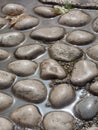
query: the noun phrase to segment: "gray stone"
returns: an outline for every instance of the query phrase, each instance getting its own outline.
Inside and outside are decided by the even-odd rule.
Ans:
[[[0,17],[0,29],[5,26],[7,22],[6,21],[4,18]]]
[[[58,40],[64,37],[65,33],[65,29],[64,28],[55,26],[56,27],[45,27],[34,30],[31,34],[31,38],[33,38],[38,40],[42,40],[45,41],[43,40],[48,41],[53,41]]]
[[[91,43],[95,40],[95,35],[94,34],[84,30],[76,30],[74,31],[73,31],[67,34],[66,38],[67,42],[68,42],[75,45],[85,45]]]
[[[85,130],[98,130],[98,127],[94,126],[90,127]]]
[[[8,68],[9,70],[19,76],[28,76],[35,73],[36,70],[38,66],[36,62],[31,61],[27,60],[15,60],[17,61],[12,61],[14,62],[9,63]]]
[[[41,62],[40,70],[40,74],[41,78],[45,80],[54,79],[62,79],[66,77],[66,75],[65,71],[60,64],[56,61],[52,59],[46,59]]]
[[[79,61],[76,63],[72,72],[71,82],[76,85],[77,85],[81,86],[86,84],[86,83],[90,81],[98,75],[98,70],[96,64],[91,61],[86,60],[83,60]]]
[[[0,48],[0,60],[4,60],[9,57],[9,53],[7,51]]]
[[[95,32],[98,32],[98,17],[96,17],[93,22],[92,27]]]
[[[54,60],[67,61],[68,62],[73,61],[81,57],[82,57],[83,53],[81,49],[78,48],[73,46],[67,45],[64,43],[60,41],[58,42],[53,43],[53,45],[47,50],[49,50],[49,54],[51,58],[56,59]]]
[[[93,94],[98,96],[98,81],[95,81],[95,82],[91,84],[89,89],[92,94],[93,92]]]

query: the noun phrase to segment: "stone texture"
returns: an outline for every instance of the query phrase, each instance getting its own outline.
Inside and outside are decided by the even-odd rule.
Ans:
[[[0,48],[0,60],[4,60],[9,57],[9,53],[5,50]]]

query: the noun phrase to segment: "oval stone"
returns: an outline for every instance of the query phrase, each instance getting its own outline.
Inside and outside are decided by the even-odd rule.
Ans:
[[[92,94],[93,92],[93,94],[98,96],[98,81],[95,81],[95,82],[91,84],[89,89]]]
[[[75,91],[74,90],[70,85],[66,84],[61,84],[56,86],[55,86],[50,93],[49,97],[49,101],[50,101],[52,107],[55,108],[61,108],[66,106],[73,102],[73,101],[75,98]]]
[[[78,10],[74,9],[76,10],[71,10],[67,13],[61,16],[58,22],[63,25],[73,27],[78,27],[83,26],[89,23],[91,18],[89,14],[85,13],[84,11]]]
[[[29,80],[31,79],[25,79],[27,80],[22,80],[17,82],[13,87],[13,91],[15,95],[28,101],[34,103],[39,103],[43,102],[46,98],[47,94],[47,90],[44,84],[41,82],[37,80],[33,79]]]
[[[22,5],[13,3],[8,3],[10,4],[6,4],[2,9],[2,11],[4,14],[13,16],[22,14],[24,11],[24,7]]]
[[[20,125],[21,126],[29,128],[34,128],[38,127],[38,126],[41,122],[42,121],[42,117],[39,110],[36,106],[32,105],[27,105],[20,107],[13,111],[10,116],[11,118],[15,123]]]
[[[0,112],[1,112],[9,108],[9,106],[10,108],[13,102],[13,98],[10,96],[4,93],[0,93]],[[0,126],[1,128],[1,124]]]
[[[60,64],[56,61],[52,59],[46,59],[41,62],[40,70],[40,74],[41,78],[45,80],[54,79],[62,79],[66,77],[66,74],[64,70]]]
[[[96,32],[98,32],[98,17],[96,17],[93,22],[92,25],[93,30]]]
[[[4,117],[0,117],[0,130],[14,130],[14,124],[12,123],[13,122],[8,119]]]
[[[93,59],[97,61],[98,61],[98,45],[95,45],[87,49],[87,51],[86,51],[88,56]]]
[[[35,73],[36,70],[38,66],[36,62],[31,61],[27,60],[18,60],[14,61],[10,63],[9,62],[8,69],[14,73],[19,76],[28,76]]]
[[[10,87],[14,82],[16,78],[17,77],[13,74],[2,70],[0,70],[0,89],[5,89]]]
[[[0,60],[4,60],[9,57],[9,53],[7,51],[0,48]]]
[[[80,60],[80,61],[76,63],[72,72],[71,82],[75,85],[79,85],[80,86],[84,85],[88,82],[90,81],[98,75],[98,70],[96,64],[91,61],[87,60]]]
[[[51,58],[56,59],[54,60],[67,61],[68,62],[73,61],[81,57],[82,57],[83,53],[82,50],[81,50],[78,48],[73,46],[67,45],[64,43],[60,41],[59,42],[55,42],[51,47],[49,47],[48,51],[49,49],[49,54]]]
[[[67,42],[72,43],[70,44],[81,45],[85,45],[91,43],[95,40],[95,35],[94,34],[84,30],[77,30],[73,31],[67,34],[66,38]]]
[[[43,120],[43,126],[45,130],[66,130],[64,129],[69,130],[73,130],[74,126],[74,119],[72,115],[66,112],[62,111],[55,111],[51,112],[45,115],[45,116]]]
[[[18,45],[22,43],[25,39],[25,35],[21,32],[7,32],[9,33],[1,34],[0,35],[0,46],[9,47],[17,46]]]
[[[57,26],[53,27],[45,27],[34,30],[31,34],[31,38],[33,38],[38,40],[42,40],[45,41],[43,40],[48,41],[53,41],[58,40],[64,37],[65,33],[65,29],[61,27],[55,27]]]
[[[4,18],[0,17],[0,29],[5,26],[7,22],[6,21]]]
[[[48,18],[55,17],[56,15],[54,11],[53,7],[45,6],[37,6],[39,7],[35,7],[34,10],[35,13],[43,17]]]
[[[22,46],[17,49],[15,53],[15,56],[20,59],[28,59],[28,60],[36,58],[45,52],[45,47],[41,45],[33,44],[35,45],[28,45]]]
[[[75,115],[79,117],[80,119],[89,120],[96,116],[96,115],[98,112],[98,97],[90,96],[85,98],[84,98],[81,100],[76,104],[74,110],[75,108]]]
[[[98,130],[98,127],[94,126],[93,126],[91,127],[90,127],[87,129],[85,130]]]
[[[14,27],[14,28],[18,30],[22,30],[29,29],[38,25],[39,23],[39,19],[32,16],[26,14],[22,14],[17,21]]]

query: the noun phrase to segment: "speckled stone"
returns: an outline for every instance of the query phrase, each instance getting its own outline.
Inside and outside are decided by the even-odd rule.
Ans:
[[[89,89],[92,94],[93,92],[93,94],[98,96],[98,81],[96,81],[90,85]]]
[[[7,23],[5,19],[1,17],[0,18],[0,29],[4,27],[6,24]]]
[[[98,130],[98,127],[94,126],[90,127],[85,130]]]
[[[10,55],[9,52],[8,52],[5,50],[0,48],[0,61],[3,60],[7,59],[9,56]]]
[[[92,25],[93,30],[96,32],[98,32],[98,17],[96,17],[93,22]]]

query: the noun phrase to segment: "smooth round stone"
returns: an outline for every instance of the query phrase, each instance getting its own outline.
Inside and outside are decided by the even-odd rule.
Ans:
[[[85,98],[84,98],[81,100],[76,104],[74,110],[75,108],[75,112],[76,116],[77,116],[81,119],[85,120],[89,120],[96,116],[96,115],[98,112],[98,97],[90,96]]]
[[[85,130],[98,130],[98,127],[94,126],[91,127]]]
[[[0,117],[0,130],[14,130],[14,126],[12,122],[13,121],[11,121],[8,119],[4,117]]]
[[[66,77],[66,74],[64,70],[60,64],[56,61],[52,59],[46,59],[42,61],[40,67],[40,77],[45,80],[56,79],[62,79]]]
[[[6,20],[4,18],[0,17],[0,29],[6,25]]]
[[[73,130],[74,128],[74,119],[72,115],[66,112],[62,111],[55,111],[51,112],[45,115],[45,116],[43,120],[43,126],[45,130],[66,130],[64,129],[69,130]]]
[[[98,70],[96,64],[91,61],[85,60],[80,60],[80,61],[76,63],[72,72],[71,82],[75,85],[79,85],[80,86],[84,85],[88,82],[90,81],[98,75]]]
[[[93,94],[98,96],[98,81],[96,81],[92,84],[91,84],[89,89],[92,94],[93,92]]]
[[[92,25],[93,30],[96,32],[98,32],[98,17],[96,17],[93,22]]]
[[[13,3],[8,3],[10,4],[6,4],[2,9],[2,11],[4,14],[13,16],[22,14],[24,11],[24,7],[22,5]]]
[[[9,57],[9,53],[7,51],[0,48],[0,60],[4,60],[8,58]]]
[[[55,86],[50,93],[49,97],[49,101],[50,101],[52,107],[55,108],[61,108],[66,106],[73,102],[73,101],[75,98],[75,92],[71,86],[67,84],[62,84]]]
[[[0,70],[0,89],[5,89],[10,87],[14,82],[16,78],[17,77],[13,74],[2,70]]]
[[[10,96],[4,93],[0,93],[0,112],[1,112],[9,108],[9,106],[10,108],[13,102],[13,98]],[[0,127],[1,127],[1,126],[0,125]]]
[[[33,44],[35,45],[28,45],[22,46],[17,49],[15,53],[15,56],[20,59],[28,59],[28,60],[36,58],[45,52],[45,47],[41,45]]]
[[[90,15],[89,15],[83,11],[79,10],[78,10],[74,9],[76,10],[71,10],[67,13],[61,16],[58,22],[63,25],[73,27],[78,27],[83,26],[89,23],[91,19]]]
[[[18,45],[22,43],[25,39],[25,35],[21,32],[7,32],[9,33],[1,34],[0,35],[0,46],[9,47],[17,46]]]
[[[85,45],[91,43],[95,40],[95,35],[87,31],[83,30],[77,30],[73,31],[67,34],[66,38],[67,42],[68,42],[72,44],[79,45]]]
[[[9,62],[8,69],[14,73],[19,76],[28,76],[35,73],[36,70],[38,66],[36,62],[31,61],[27,60],[18,60],[14,61],[10,63]]]
[[[61,27],[55,27],[57,26],[53,27],[45,27],[37,29],[33,31],[32,30],[31,37],[32,38],[39,40],[42,40],[45,41],[43,40],[48,41],[53,41],[58,40],[64,37],[65,33],[65,29]]]
[[[20,125],[21,126],[29,128],[34,128],[38,127],[42,120],[42,117],[39,110],[36,106],[32,105],[27,105],[20,107],[13,111],[10,116],[11,118],[15,123]]]
[[[79,48],[72,46],[67,45],[64,43],[60,41],[59,42],[55,42],[48,50],[49,50],[49,54],[51,58],[56,59],[54,60],[67,61],[68,62],[73,61],[81,57],[82,57],[83,53]]]
[[[39,19],[32,16],[26,14],[22,14],[17,21],[14,27],[14,28],[18,30],[22,30],[29,29],[38,25],[39,23]]]
[[[43,17],[48,18],[55,17],[56,15],[53,8],[48,6],[37,6],[39,7],[35,7],[34,10],[35,13]]]
[[[98,45],[95,45],[87,49],[87,51],[86,51],[88,56],[93,59],[97,61],[98,61]]]
[[[47,90],[44,84],[41,82],[37,80],[33,79],[25,79],[27,80],[22,80],[17,82],[13,87],[13,89],[12,89],[15,95],[28,101],[34,103],[39,103],[43,102],[46,98],[47,94]]]

